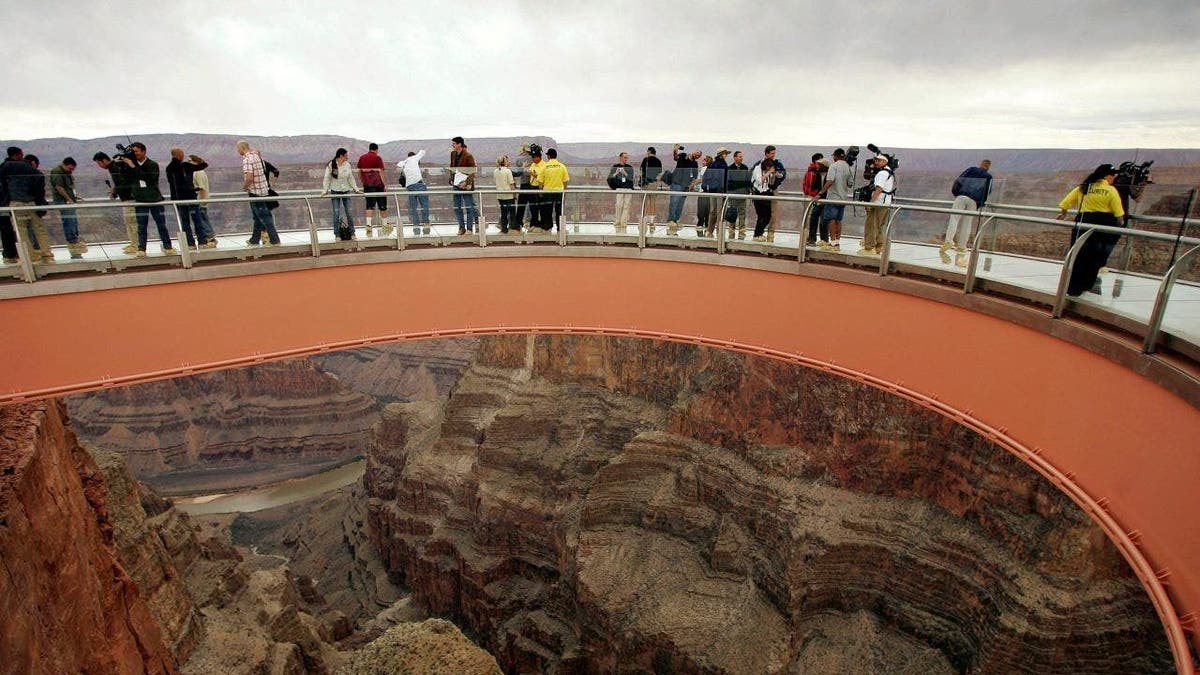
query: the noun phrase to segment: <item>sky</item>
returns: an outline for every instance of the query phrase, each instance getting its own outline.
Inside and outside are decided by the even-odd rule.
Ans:
[[[940,148],[1200,148],[1200,1],[1014,0],[795,2],[789,0],[524,2],[517,0],[284,2],[0,0],[0,24],[6,27],[0,138],[19,139],[158,133],[216,133],[242,135],[336,134],[382,141],[425,138],[548,135],[561,142],[662,140],[749,141],[804,145],[838,145],[869,137],[884,146]]]

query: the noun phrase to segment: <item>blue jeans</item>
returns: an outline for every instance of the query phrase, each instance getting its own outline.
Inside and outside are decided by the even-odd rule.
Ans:
[[[476,223],[478,218],[474,194],[469,192],[454,194],[453,199],[455,216],[460,230],[465,230],[469,232],[474,232]]]
[[[138,250],[146,251],[148,235],[148,218],[153,218],[164,249],[172,248],[169,232],[166,226],[164,207],[160,205],[137,205],[134,210],[138,228]]]
[[[428,225],[430,222],[430,213],[428,196],[424,193],[428,190],[424,182],[406,185],[406,191],[419,194],[410,194],[408,197],[408,203],[412,225]]]
[[[670,188],[672,192],[682,193],[670,196],[669,206],[668,221],[678,223],[682,216],[686,199],[686,187],[673,185]]]
[[[274,224],[273,214],[267,206],[265,202],[251,202],[250,206],[254,223],[252,235],[250,241],[254,244],[258,244],[262,230],[267,232],[270,243],[275,244],[280,244],[280,239]]]
[[[213,238],[213,231],[207,219],[206,213],[197,205],[178,206],[180,224],[185,234],[188,246],[195,246],[197,237],[201,245]],[[195,227],[195,237],[193,233],[193,223]]]
[[[354,236],[354,223],[351,211],[351,200],[347,197],[333,197],[331,201],[333,230],[336,237],[339,235],[339,223],[343,215],[346,226],[349,231],[349,236]],[[334,192],[333,194],[343,194]]]
[[[76,209],[64,209],[59,211],[60,215],[65,239],[69,243],[76,243],[79,239],[78,218]]]

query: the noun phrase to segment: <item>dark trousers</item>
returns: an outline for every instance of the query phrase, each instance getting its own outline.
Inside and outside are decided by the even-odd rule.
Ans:
[[[549,191],[541,195],[541,201],[540,206],[542,227],[548,230],[561,227],[561,219],[563,199],[563,193],[560,191]]]
[[[706,196],[700,196],[698,200],[697,213],[697,226],[699,230],[706,231],[713,225],[710,221],[712,217],[713,205],[717,198]]]
[[[171,249],[171,241],[165,218],[164,207],[160,205],[137,205],[134,210],[138,228],[138,250],[146,251],[148,235],[148,218],[153,218],[164,249]]]
[[[515,213],[515,199],[510,199],[504,200],[498,200],[500,211],[500,216],[499,225],[502,233],[507,233],[510,228],[520,229],[520,219],[514,217]]]
[[[202,245],[212,238],[213,234],[211,226],[208,222],[206,212],[197,205],[184,205],[178,207],[180,223],[186,237],[188,246],[195,246],[197,237]],[[193,232],[193,223],[195,227],[195,236]]]
[[[516,212],[515,217],[517,226],[523,225],[525,218],[526,209],[529,209],[530,219],[530,227],[541,227],[535,222],[538,217],[537,200],[538,195],[530,194],[521,194],[517,196]],[[532,189],[527,186],[521,186],[521,189]]]
[[[762,236],[771,220],[772,202],[759,199],[761,200],[753,200],[754,209],[757,217],[754,232],[754,237]]]
[[[16,233],[9,214],[0,215],[0,241],[2,241],[3,257],[10,260],[18,258],[16,239]]]
[[[250,202],[251,210],[254,224],[252,234],[250,241],[254,244],[258,244],[261,239],[261,234],[264,230],[267,232],[270,243],[275,244],[280,244],[280,239],[275,226],[272,211],[268,208],[266,202]]]
[[[1068,283],[1067,294],[1073,296],[1077,296],[1093,287],[1098,278],[1099,270],[1106,265],[1109,257],[1121,235],[1094,231],[1083,245],[1076,258]],[[1096,224],[1110,226],[1121,226],[1120,221],[1110,213],[1094,212],[1084,212],[1080,218],[1080,224]],[[1074,243],[1086,228],[1077,228],[1072,232],[1071,242]]]
[[[821,218],[823,207],[818,203],[814,203],[811,207],[811,212],[809,217],[808,226],[807,242],[810,244],[815,244],[819,233],[821,241],[828,242],[829,238],[828,227],[828,221]]]

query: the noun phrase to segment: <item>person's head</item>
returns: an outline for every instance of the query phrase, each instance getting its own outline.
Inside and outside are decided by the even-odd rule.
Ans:
[[[378,151],[379,145],[376,143],[371,142],[368,147],[369,151],[373,152]]]
[[[652,146],[651,146],[647,148],[646,153],[649,156],[655,156],[656,154],[656,148]]]
[[[546,157],[552,160],[557,159],[558,155],[556,148],[550,148],[546,150]]]
[[[140,163],[146,159],[147,151],[146,146],[140,142],[134,142],[129,145],[130,150],[131,150],[135,160]]]
[[[699,160],[702,156],[703,152],[696,150],[690,153],[689,158],[694,161]]]
[[[67,157],[62,160],[61,165],[67,173],[73,173],[77,166],[76,160],[72,157]]]
[[[462,136],[457,136],[451,139],[452,150],[456,152],[460,152],[467,147],[464,140]]]
[[[530,154],[531,162],[535,164],[542,162],[543,155],[541,150],[531,150]]]
[[[628,152],[621,152],[618,156],[618,162],[622,164],[628,164]]]
[[[171,158],[182,161],[185,155],[183,149],[178,147],[174,147],[170,149]]]
[[[725,147],[721,147],[716,150],[715,157],[718,158],[722,158],[729,154],[730,150]]]
[[[93,155],[93,160],[99,168],[107,170],[112,161],[110,157],[105,152],[98,152]]]
[[[873,159],[874,164],[876,168],[881,168],[886,167],[889,161],[889,157],[885,154],[877,154]]]
[[[844,160],[846,156],[845,150],[841,148],[836,148],[832,154],[835,161],[840,160]]]
[[[416,155],[416,152],[414,151],[408,151],[406,156],[408,157],[412,157]]]
[[[32,154],[29,154],[24,156],[25,161],[32,165],[35,169],[40,167],[40,160],[37,156]]]
[[[773,171],[775,168],[775,163],[773,159],[767,158],[761,162],[761,168],[763,172]]]
[[[990,170],[991,165],[992,163],[990,159],[983,159],[980,164],[981,168],[985,170]]]
[[[203,158],[199,156],[194,154],[189,154],[188,158],[190,162],[196,164],[200,164],[204,163]]]
[[[339,164],[345,163],[348,159],[348,153],[347,149],[343,148],[338,148],[335,153],[333,161]]]
[[[711,165],[714,160],[712,156],[705,155],[702,160],[702,164],[705,166]]]
[[[824,157],[823,153],[815,153],[811,156],[811,160],[814,164],[815,163],[824,158]]]
[[[248,142],[241,140],[236,143],[236,148],[239,155],[244,155],[250,152],[251,148]]]
[[[776,146],[769,145],[764,148],[764,158],[775,159],[777,149]]]
[[[734,152],[732,156],[734,163],[738,164],[742,163],[743,159],[743,154],[740,150]]]
[[[1103,180],[1111,185],[1114,181],[1118,171],[1112,164],[1105,163],[1096,167],[1081,184],[1081,190],[1086,192],[1086,186]]]
[[[497,167],[504,167],[510,164],[510,157],[506,154],[500,156],[496,161]]]
[[[7,149],[7,159],[14,160],[19,160],[23,158],[24,154],[21,148],[14,146],[9,146]]]

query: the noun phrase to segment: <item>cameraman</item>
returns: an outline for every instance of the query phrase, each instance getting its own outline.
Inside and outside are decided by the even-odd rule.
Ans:
[[[136,204],[147,204],[134,207],[138,230],[138,244],[137,257],[142,258],[146,256],[148,218],[153,217],[162,243],[164,255],[170,255],[175,253],[165,221],[164,207],[159,203],[164,199],[159,187],[160,168],[157,163],[147,157],[146,148],[141,142],[134,142],[129,145],[133,157],[121,157],[122,161],[133,170],[132,196]]]
[[[132,200],[132,188],[134,179],[132,170],[123,162],[113,161],[105,152],[98,152],[93,155],[93,160],[98,167],[109,172],[110,180],[105,182],[110,186],[109,198],[127,202]],[[131,255],[137,253],[137,222],[134,208],[124,207],[122,211],[129,243],[123,247],[123,253]]]
[[[889,167],[890,157],[885,154],[878,154],[873,160],[875,171],[870,202],[867,211],[862,246],[858,252],[862,255],[880,255],[883,249],[882,228],[887,216],[888,209],[883,207],[892,204],[892,198],[895,193],[895,175]]]

